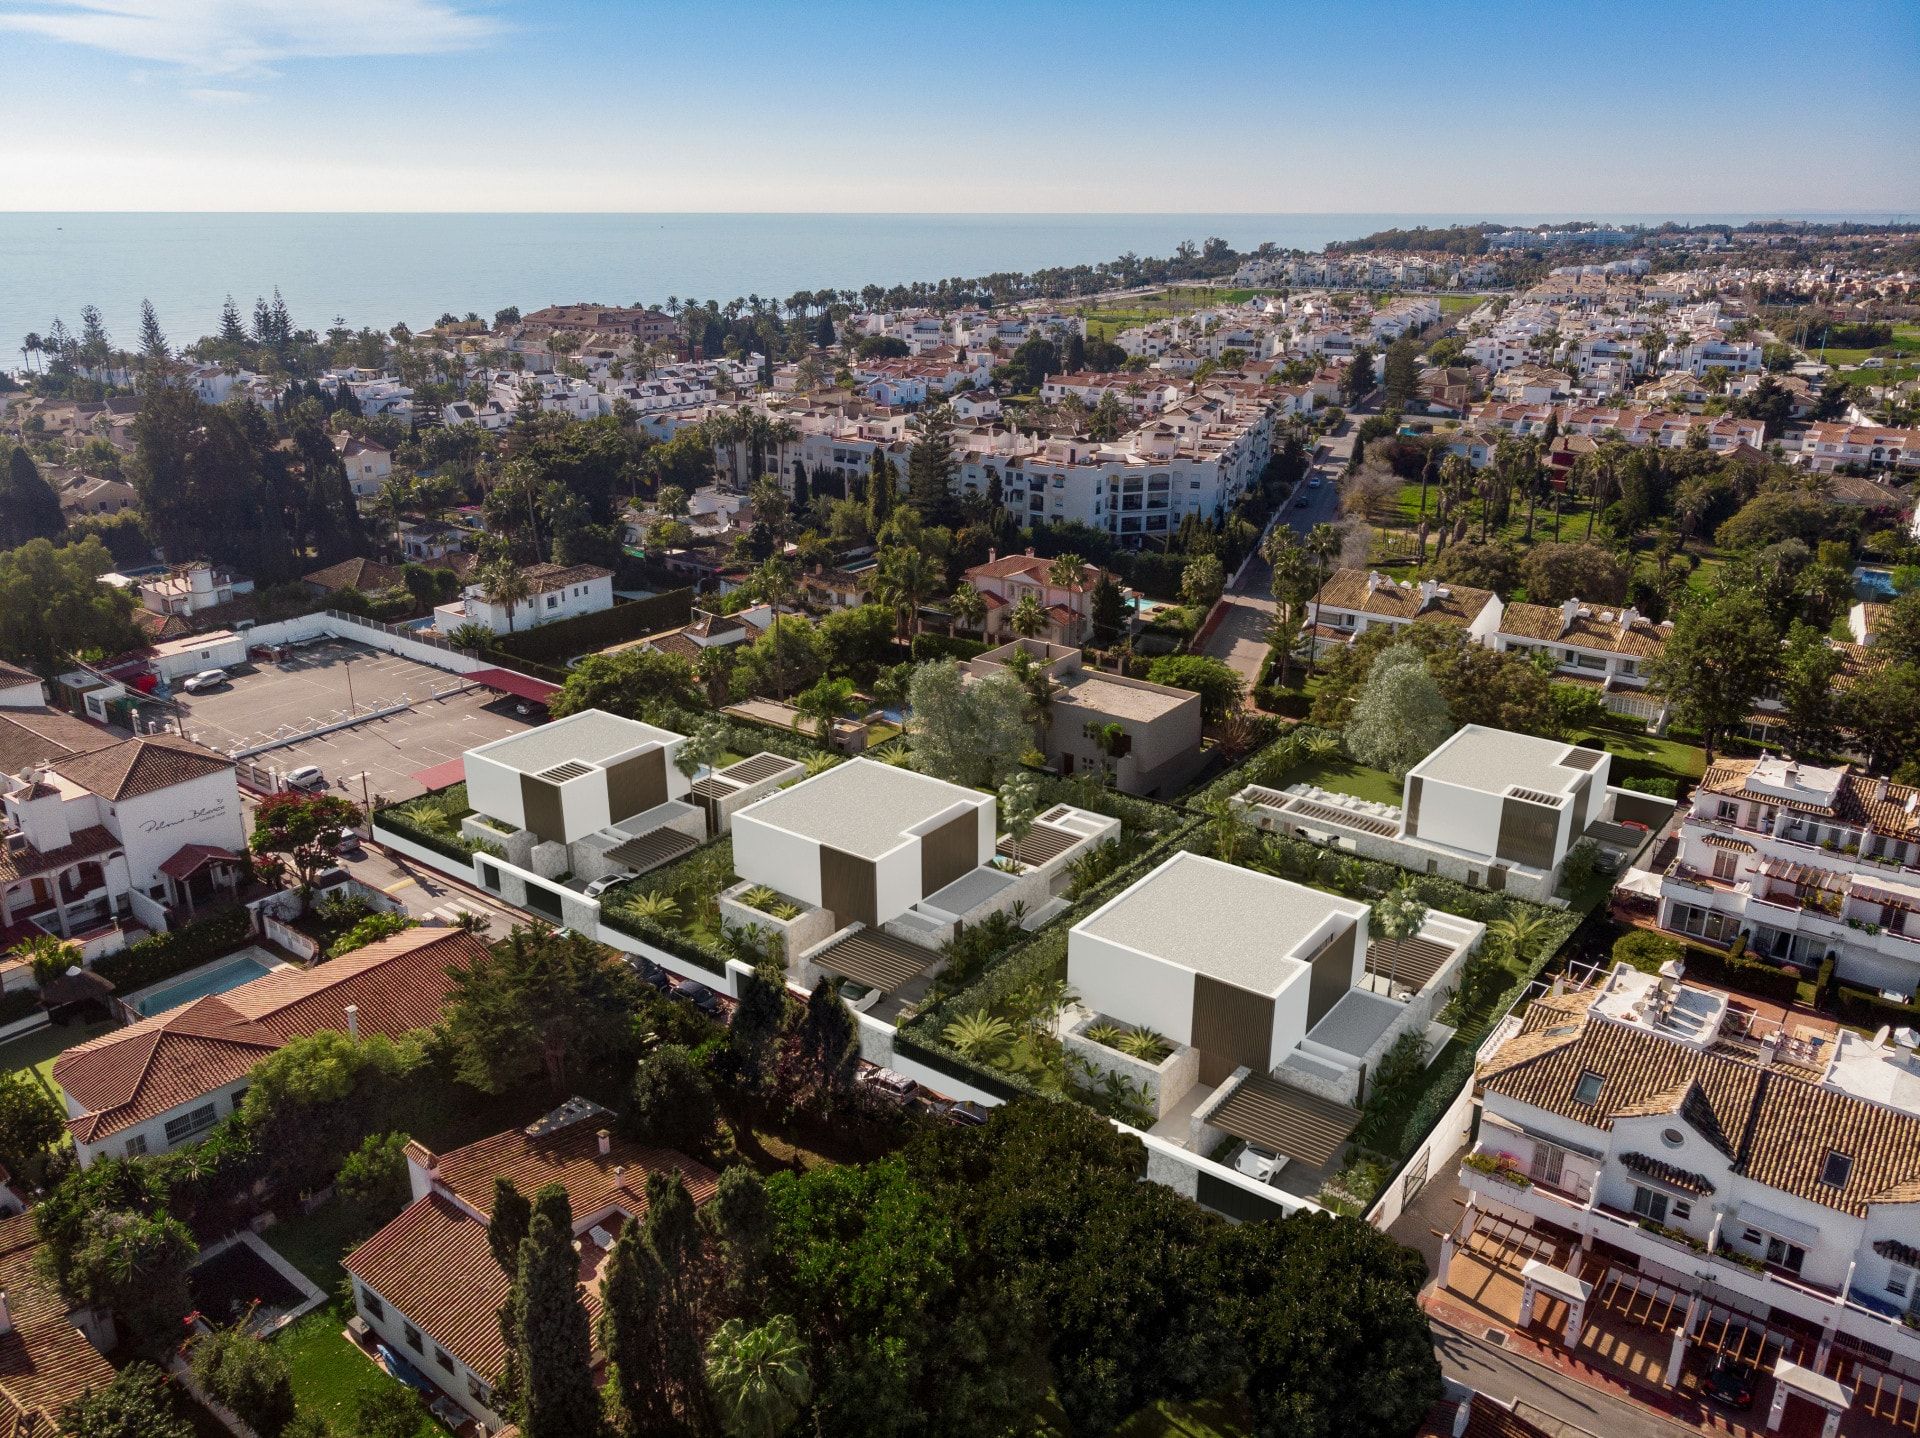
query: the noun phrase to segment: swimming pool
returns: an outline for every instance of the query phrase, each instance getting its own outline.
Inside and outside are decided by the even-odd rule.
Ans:
[[[264,976],[271,971],[270,966],[247,953],[242,953],[189,972],[170,982],[139,992],[128,999],[128,1004],[144,1017],[151,1017],[209,995],[224,992]]]

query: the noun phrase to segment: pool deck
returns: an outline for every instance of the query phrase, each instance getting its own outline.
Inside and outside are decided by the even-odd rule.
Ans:
[[[123,1002],[142,1017],[153,1017],[215,993],[224,992],[272,972],[292,966],[274,952],[260,945],[250,945],[154,985],[125,996]],[[195,987],[196,980],[243,959],[257,965],[262,972],[238,978],[235,982],[188,993],[161,1007],[147,1008],[148,1004],[156,997]]]

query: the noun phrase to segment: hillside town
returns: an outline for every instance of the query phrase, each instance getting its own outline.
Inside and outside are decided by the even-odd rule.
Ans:
[[[554,301],[385,330],[305,327],[276,293],[210,318],[145,311],[137,337],[51,317],[0,383],[0,1364],[0,1429],[22,1434],[490,1435],[1072,1434],[1653,1434],[1681,1427],[1894,1438],[1920,1416],[1920,594],[1920,229],[1896,224],[1577,224],[1394,229],[1309,252],[1207,239],[1162,260],[732,300]]]

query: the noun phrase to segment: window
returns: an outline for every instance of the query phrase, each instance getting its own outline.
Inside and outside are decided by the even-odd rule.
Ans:
[[[1799,1273],[1804,1262],[1805,1250],[1778,1237],[1767,1236],[1765,1261],[1770,1265],[1782,1268],[1793,1273]]]
[[[453,1361],[446,1352],[437,1345],[434,1346],[434,1359],[438,1365],[450,1374],[456,1371]]]
[[[469,1374],[467,1381],[467,1390],[469,1395],[484,1406],[491,1407],[492,1393],[491,1389],[476,1376]]]
[[[1598,1101],[1604,1082],[1603,1076],[1592,1071],[1584,1071],[1577,1081],[1573,1096],[1573,1103],[1584,1105],[1592,1105]]]
[[[1655,1223],[1666,1223],[1668,1207],[1668,1200],[1665,1193],[1635,1185],[1632,1208],[1634,1213]]]
[[[1911,1292],[1914,1275],[1913,1269],[1895,1263],[1891,1269],[1885,1284],[1885,1291],[1890,1295],[1903,1299],[1908,1298]]]
[[[1825,1185],[1837,1188],[1844,1188],[1850,1176],[1852,1161],[1851,1157],[1836,1150],[1827,1154],[1821,1173],[1820,1182]]]
[[[384,1319],[385,1311],[383,1302],[370,1290],[362,1286],[358,1289],[361,1308],[376,1320]]]
[[[148,1141],[145,1135],[135,1135],[127,1140],[125,1148],[126,1157],[136,1157],[146,1154],[148,1150]]]
[[[403,1323],[403,1334],[406,1344],[415,1351],[424,1353],[422,1338],[420,1331],[410,1323]]]
[[[1737,859],[1732,853],[1717,852],[1713,858],[1712,873],[1716,879],[1727,882],[1734,881],[1737,871]]]
[[[177,1144],[212,1127],[217,1120],[216,1104],[209,1103],[168,1121],[165,1126],[165,1135],[169,1145]]]
[[[230,1100],[231,1110],[236,1113],[240,1111],[249,1088],[244,1086],[233,1093]]]
[[[1670,1148],[1680,1148],[1684,1143],[1684,1136],[1681,1131],[1673,1128],[1667,1128],[1661,1132],[1661,1140],[1664,1145]]]
[[[1677,1221],[1689,1220],[1691,1216],[1691,1202],[1686,1200],[1673,1200],[1670,1205],[1671,1216]]]
[[[1738,803],[1731,801],[1721,800],[1717,807],[1717,817],[1724,820],[1737,821],[1739,810]]]

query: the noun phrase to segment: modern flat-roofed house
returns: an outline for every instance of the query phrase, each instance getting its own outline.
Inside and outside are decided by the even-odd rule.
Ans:
[[[1481,1119],[1457,1177],[1468,1193],[1466,1209],[1442,1247],[1440,1278],[1483,1283],[1488,1254],[1524,1292],[1560,1299],[1567,1348],[1577,1353],[1590,1306],[1612,1288],[1673,1319],[1650,1319],[1666,1373],[1681,1373],[1693,1344],[1741,1330],[1764,1346],[1761,1380],[1772,1379],[1772,1429],[1835,1433],[1841,1416],[1867,1417],[1870,1391],[1890,1392],[1920,1359],[1920,1063],[1911,1044],[1804,1021],[1776,1024],[1713,988],[1687,983],[1680,965],[1656,977],[1619,966],[1593,988],[1541,997],[1516,1018],[1477,1068]],[[1518,1226],[1528,1235],[1522,1252],[1485,1242]]]
[[[1429,910],[1416,934],[1397,940],[1369,940],[1369,905],[1189,852],[1176,854],[1074,926],[1068,935],[1068,981],[1089,1016],[1071,1027],[1068,1045],[1100,1067],[1126,1073],[1125,1067],[1089,1037],[1100,1021],[1153,1030],[1172,1042],[1172,1053],[1144,1080],[1162,1122],[1154,1131],[1210,1154],[1224,1135],[1245,1139],[1315,1172],[1336,1160],[1358,1119],[1371,1071],[1405,1034],[1425,1035],[1437,1007],[1454,986],[1461,965],[1485,932],[1481,924]]]
[[[492,1254],[487,1232],[498,1178],[506,1178],[527,1197],[550,1184],[568,1192],[588,1316],[597,1318],[606,1257],[625,1226],[647,1218],[647,1179],[656,1173],[679,1176],[697,1206],[714,1196],[718,1177],[704,1166],[673,1151],[637,1144],[615,1134],[613,1113],[576,1097],[541,1120],[439,1155],[415,1141],[406,1146],[412,1201],[397,1217],[345,1257],[342,1265],[353,1279],[357,1314],[368,1330],[416,1368],[489,1433],[503,1428],[492,1385],[504,1370],[506,1355],[498,1314],[510,1294],[511,1282]]]
[[[750,884],[767,886],[791,899],[831,911],[839,927],[854,923],[879,927],[994,859],[997,804],[992,795],[873,760],[854,758],[737,811],[732,822],[735,870]]]
[[[1630,857],[1672,813],[1672,802],[1609,785],[1611,758],[1605,751],[1469,724],[1456,732],[1406,774],[1400,808],[1296,783],[1286,793],[1251,784],[1234,798],[1254,828],[1279,832],[1473,885],[1545,902],[1554,897],[1567,853],[1583,839]]]
[[[325,1030],[393,1038],[435,1023],[452,984],[447,969],[484,959],[485,942],[465,930],[416,927],[310,969],[280,969],[234,988],[204,997],[66,1050],[53,1065],[82,1167],[100,1157],[160,1153],[195,1141],[239,1106],[257,1064],[292,1040]]]
[[[587,710],[468,750],[464,757],[468,797],[476,812],[464,825],[467,836],[500,846],[509,862],[549,879],[570,872],[578,878],[597,878],[624,868],[641,873],[696,846],[707,834],[703,811],[687,801],[692,782],[674,763],[683,735],[600,710]]]
[[[1484,644],[1498,628],[1504,607],[1498,596],[1487,590],[1443,584],[1431,579],[1415,583],[1397,582],[1373,570],[1342,568],[1331,574],[1314,596],[1312,621],[1316,645],[1327,642],[1349,642],[1370,628],[1383,625],[1398,630],[1416,623],[1444,624],[1460,628]]]
[[[1143,795],[1182,787],[1203,762],[1201,697],[1193,692],[1085,667],[1081,650],[1023,638],[969,660],[968,671],[977,676],[1004,671],[1019,652],[1046,671],[1058,687],[1045,733],[1047,762],[1063,773],[1110,773],[1117,789]],[[1106,726],[1118,726],[1115,735]]]

